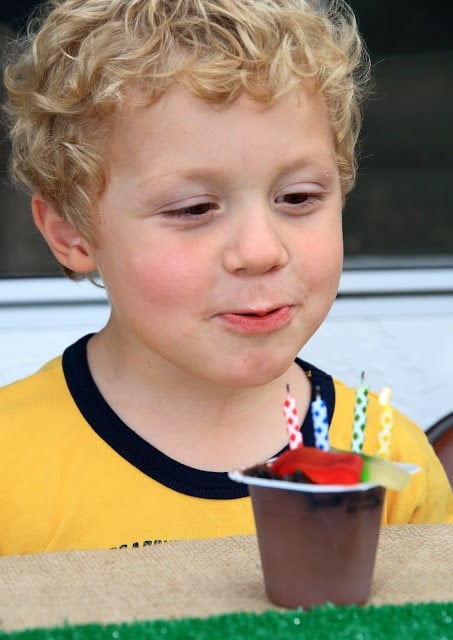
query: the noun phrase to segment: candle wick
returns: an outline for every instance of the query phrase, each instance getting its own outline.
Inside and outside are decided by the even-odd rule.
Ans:
[[[288,394],[290,392],[290,388],[289,384],[286,384],[286,390]]]

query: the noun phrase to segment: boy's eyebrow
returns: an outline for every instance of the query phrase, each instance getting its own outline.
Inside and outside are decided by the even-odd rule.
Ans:
[[[206,179],[217,180],[221,177],[224,177],[226,173],[223,169],[214,169],[210,167],[205,167],[195,168],[191,167],[185,168],[179,168],[176,166],[169,170],[148,175],[139,184],[139,186],[143,186],[157,180],[164,180],[168,178],[170,179],[174,176],[181,180],[190,181],[201,179]]]
[[[213,168],[187,169],[178,169],[177,167],[167,171],[152,173],[141,179],[135,185],[140,198],[148,198],[150,194],[150,190],[156,185],[161,185],[165,188],[167,182],[169,187],[177,183],[179,184],[184,183],[201,182],[205,181],[213,183],[220,183],[224,181],[226,177],[226,172],[212,169]]]
[[[229,171],[222,167],[215,168],[209,167],[191,167],[183,168],[173,167],[171,170],[148,175],[137,184],[139,190],[145,190],[156,181],[159,182],[172,181],[173,176],[180,181],[190,182],[207,180],[213,182],[221,182],[227,178]],[[275,171],[276,175],[283,176],[300,171],[306,171],[312,174],[313,172],[318,176],[330,177],[337,174],[338,168],[334,157],[327,155],[321,159],[315,159],[308,154],[291,159],[276,166]]]

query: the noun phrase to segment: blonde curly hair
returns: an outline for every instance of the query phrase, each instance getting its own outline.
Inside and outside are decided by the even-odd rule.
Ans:
[[[7,57],[4,75],[7,94],[6,110],[12,144],[11,173],[16,182],[43,197],[88,240],[94,240],[93,220],[96,203],[108,180],[104,147],[114,116],[130,107],[132,98],[139,104],[153,104],[171,85],[178,84],[202,100],[214,103],[231,103],[243,92],[260,102],[271,103],[307,80],[323,95],[334,139],[342,188],[344,196],[353,188],[356,171],[355,149],[361,123],[361,103],[370,65],[352,10],[341,0],[52,0],[46,15],[31,22],[26,36],[15,42],[15,53]],[[77,274],[67,271],[69,277],[77,278]]]

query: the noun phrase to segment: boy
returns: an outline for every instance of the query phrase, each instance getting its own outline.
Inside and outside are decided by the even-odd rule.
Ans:
[[[354,147],[360,124],[360,89],[368,67],[352,14],[345,5],[285,0],[71,0],[58,2],[31,42],[5,73],[13,148],[13,174],[31,190],[33,219],[68,276],[76,279],[98,273],[108,293],[112,311],[107,325],[94,336],[86,336],[37,373],[0,391],[2,473],[0,554],[142,545],[164,540],[252,533],[253,519],[246,489],[230,481],[226,471],[255,463],[278,453],[288,443],[281,406],[288,383],[303,418],[304,444],[314,444],[309,407],[317,386],[329,407],[331,444],[349,448],[355,392],[295,356],[323,321],[335,297],[342,266],[341,210],[355,177]],[[452,495],[445,475],[422,431],[396,412],[391,458],[421,465],[406,491],[388,495],[383,522],[438,522],[453,519]],[[376,397],[371,396],[365,450],[376,451],[379,409]]]

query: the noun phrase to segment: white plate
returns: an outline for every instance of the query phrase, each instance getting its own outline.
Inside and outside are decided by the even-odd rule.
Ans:
[[[376,483],[366,482],[350,485],[302,483],[292,482],[283,480],[262,478],[245,475],[239,470],[228,472],[229,477],[234,481],[251,485],[271,488],[284,489],[295,491],[316,493],[339,492],[362,491],[378,486]],[[408,463],[395,463],[395,465],[407,471],[408,473],[413,474],[419,471],[420,467],[416,465]]]

